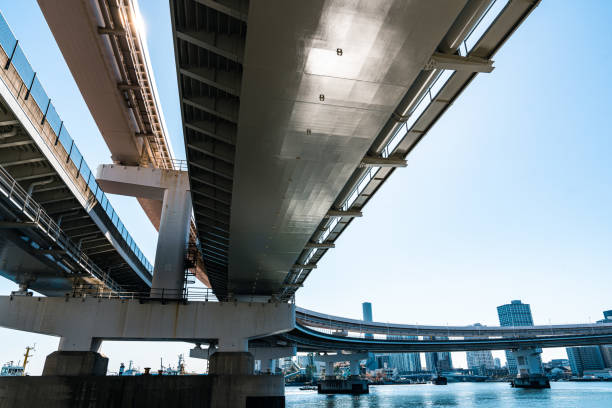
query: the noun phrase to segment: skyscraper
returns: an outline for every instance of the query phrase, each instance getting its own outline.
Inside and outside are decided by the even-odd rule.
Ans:
[[[604,368],[604,362],[599,346],[586,346],[582,347],[568,347],[566,350],[573,375],[582,377],[585,370],[598,370]]]
[[[392,368],[397,368],[400,373],[411,372],[417,372],[421,371],[420,353],[395,353],[390,355],[390,364]],[[416,340],[419,338],[416,336],[387,336],[387,340]]]
[[[533,326],[533,321],[530,306],[531,305],[522,303],[521,300],[512,300],[510,304],[498,306],[497,309],[499,320],[501,326]],[[516,360],[512,355],[511,351],[507,350],[506,351],[507,366],[510,374],[515,375],[518,373]]]
[[[494,358],[494,367],[497,369],[501,369],[501,360],[498,358]]]
[[[605,367],[612,368],[612,345],[600,345],[600,351],[602,355]],[[608,310],[603,312],[604,316],[604,319],[597,322],[598,323],[612,323],[612,310]]]
[[[484,374],[488,370],[494,369],[495,367],[494,361],[490,350],[482,350],[478,351],[470,351],[466,352],[466,356],[468,368],[479,374]],[[483,326],[479,323],[477,323],[473,326]],[[467,336],[466,339],[470,339]]]
[[[478,351],[469,351],[466,353],[468,368],[477,372],[493,369],[495,368],[495,363],[492,354],[490,350],[482,350]]]
[[[372,304],[369,302],[363,302],[362,305],[363,321],[367,322],[371,322],[373,321],[372,308]],[[365,334],[364,338],[368,339],[372,339],[374,335],[370,334]]]
[[[362,313],[364,322],[373,322],[372,306],[371,302],[362,302]],[[367,370],[374,370],[379,368],[378,361],[375,355],[371,355],[371,357],[367,360],[365,365]],[[365,333],[364,338],[366,339],[373,339],[373,335]]]
[[[453,368],[451,354],[450,352],[430,352],[425,354],[427,370],[433,372],[451,371]],[[449,338],[445,337],[432,337],[429,339],[433,340],[436,339],[441,340],[445,340]]]

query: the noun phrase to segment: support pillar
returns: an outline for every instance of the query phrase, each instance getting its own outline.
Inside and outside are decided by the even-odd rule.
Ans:
[[[328,361],[327,360],[326,365],[325,379],[335,379],[334,368],[334,361]]]
[[[534,348],[526,348],[524,349],[513,349],[511,352],[517,363],[518,376],[512,381],[512,386],[518,388],[550,388],[550,384],[548,379],[544,374],[541,362],[541,350]]]
[[[360,361],[367,360],[370,356],[368,352],[360,353],[353,353],[345,354],[340,351],[336,354],[332,355],[319,355],[315,356],[315,361],[322,362],[326,364],[325,380],[321,381],[317,387],[319,394],[365,394],[369,393],[369,387],[367,381],[360,378]],[[350,376],[346,379],[337,379],[333,371],[334,362],[344,362],[346,361],[350,362]]]
[[[0,379],[0,406],[3,398],[20,403],[5,406],[44,406],[44,401],[63,401],[53,406],[61,407],[86,406],[95,398],[99,406],[111,406],[110,398],[122,398],[126,401],[146,401],[137,406],[150,406],[164,400],[177,402],[168,406],[206,406],[210,408],[284,407],[284,377],[275,375],[253,375],[254,359],[248,348],[249,340],[287,332],[295,328],[295,306],[290,304],[226,302],[182,302],[167,304],[159,302],[142,302],[137,300],[89,298],[10,296],[0,296],[0,327],[8,328],[61,337],[59,350],[48,357],[44,371],[45,381],[31,377],[18,379],[23,386],[15,386],[15,380]],[[167,340],[198,342],[206,338],[218,342],[218,349],[210,358],[210,375],[181,378],[173,376],[103,377],[92,378],[93,375],[104,376],[109,361],[97,353],[103,339],[144,341],[149,340]],[[48,388],[39,394],[24,392],[46,384]],[[195,402],[186,405],[185,394]],[[155,397],[148,399],[147,393],[154,393]],[[67,382],[65,375],[75,376]],[[181,398],[184,405],[176,405]]]
[[[106,193],[110,193],[136,197],[144,204],[147,214],[159,232],[154,267],[151,297],[181,298],[184,284],[185,267],[184,263],[189,234],[189,228],[192,210],[192,206],[187,172],[183,171],[115,165],[100,165],[97,171],[97,181]]]
[[[189,226],[191,217],[192,207],[190,194],[177,179],[177,185],[173,188],[166,189],[164,193],[157,246],[154,268],[151,296],[156,297],[163,295],[167,297],[180,297],[184,285],[185,273],[184,261],[189,235]]]
[[[353,377],[359,377],[360,373],[360,360],[350,360],[350,376]]]
[[[254,359],[261,361],[261,372],[265,372],[268,374],[275,374],[276,360],[286,357],[291,357],[296,355],[297,350],[295,346],[289,347],[253,347],[249,348],[249,352],[253,355]]]
[[[78,335],[78,330],[75,331],[60,339],[59,349],[46,357],[42,375],[47,376],[105,376],[107,371],[109,359],[98,352],[102,342],[100,339],[93,339],[85,335]]]

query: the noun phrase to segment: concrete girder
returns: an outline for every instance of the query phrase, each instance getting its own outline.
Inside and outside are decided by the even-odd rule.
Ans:
[[[201,134],[202,135],[226,144],[230,146],[235,146],[236,139],[235,138],[235,134],[226,136],[212,130],[208,130],[204,127],[207,122],[203,121],[191,121],[184,124],[185,128],[192,130]]]
[[[191,167],[192,166],[218,176],[219,176],[228,180],[233,181],[233,167],[229,166],[226,167],[230,167],[227,172],[218,170],[216,167],[219,167],[219,162],[212,159],[209,161],[212,161],[212,167],[207,166],[202,159],[197,160],[190,160]],[[222,163],[225,164],[227,163]]]
[[[293,269],[306,269],[310,270],[318,268],[316,264],[294,264],[292,268]]]
[[[362,160],[359,166],[360,168],[375,167],[407,167],[407,162],[405,159],[392,157],[386,157],[365,156]]]
[[[175,36],[181,40],[218,55],[238,63],[242,63],[242,57],[243,51],[241,50],[237,53],[233,51],[238,49],[234,46],[225,48],[213,45],[217,41],[210,41],[201,34],[201,31],[195,32],[186,32],[175,30]]]
[[[216,193],[210,194],[211,193],[206,193],[200,190],[194,190],[193,193],[194,194],[198,196],[204,197],[208,199],[216,201],[227,206],[231,206],[231,202],[227,199],[223,199],[214,195]],[[226,193],[222,193],[226,195],[228,194]]]
[[[318,354],[314,356],[315,361],[324,362],[324,363],[333,362],[360,361],[369,359],[371,355],[367,352],[355,353],[344,353],[340,351],[335,354]]]
[[[0,327],[62,337],[59,349],[69,351],[96,351],[101,340],[170,341],[205,342],[216,341],[220,352],[248,352],[248,340],[283,333],[295,328],[295,310],[292,304],[231,302],[197,302],[164,304],[152,302],[142,303],[138,300],[49,297],[5,297],[0,297]]]
[[[203,112],[208,113],[226,121],[233,123],[237,125],[238,121],[238,106],[231,106],[230,107],[231,112],[224,112],[220,110],[220,98],[208,97],[200,96],[202,97],[197,97],[183,98],[182,101],[184,104],[189,105]],[[237,105],[237,102],[234,103]]]
[[[305,245],[306,250],[307,249],[313,248],[324,249],[331,249],[335,248],[335,244],[333,243],[326,243],[310,242]]]
[[[219,179],[213,181],[209,181],[205,180],[199,175],[192,175],[191,180],[194,182],[200,183],[226,193],[230,194],[232,193],[231,186],[232,183],[224,179],[221,180]],[[218,185],[221,181],[227,185],[225,186]],[[211,178],[213,177],[215,176],[211,176]]]
[[[491,73],[494,69],[493,65],[494,61],[478,57],[470,56],[465,57],[453,54],[434,53],[424,69],[427,70],[433,70],[438,69],[462,71],[484,73]]]
[[[363,215],[364,214],[360,211],[356,210],[329,210],[325,216],[325,218],[336,217],[349,217],[353,218],[358,217],[362,217]]]
[[[220,74],[220,70],[200,68],[189,68],[183,67],[178,70],[182,75],[198,81],[206,85],[213,87],[236,97],[239,97],[240,83],[240,78],[237,74],[234,79],[230,79],[221,83],[219,78]]]
[[[248,18],[248,7],[243,7],[246,3],[242,1],[233,0],[231,1],[227,1],[222,4],[220,2],[212,0],[195,0],[196,2],[201,4],[237,19],[246,22]]]
[[[205,147],[200,143],[188,143],[187,147],[210,157],[216,159],[223,161],[231,165],[234,165],[233,151],[230,158],[229,155],[213,151],[215,149],[212,149]]]

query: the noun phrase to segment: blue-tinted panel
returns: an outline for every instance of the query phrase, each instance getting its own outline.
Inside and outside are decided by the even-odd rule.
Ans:
[[[81,164],[81,168],[80,172],[81,176],[85,182],[88,182],[88,180],[93,179],[95,179],[95,177],[91,176],[91,172],[85,162],[82,162]]]
[[[71,138],[69,133],[65,127],[63,127],[60,133],[59,137],[59,141],[66,151],[67,152],[69,152],[72,144],[72,138]]]
[[[101,188],[98,188],[96,194],[96,198],[102,205],[104,209],[104,205],[103,201],[104,197],[104,193]]]
[[[82,156],[76,145],[73,145],[71,150],[70,151],[70,158],[74,164],[78,169],[81,164]]]
[[[49,99],[38,78],[35,78],[30,92],[31,97],[33,98],[38,106],[44,114],[45,111],[49,102]]]
[[[25,85],[29,87],[31,83],[34,76],[34,72],[30,65],[21,48],[19,45],[15,51],[12,63],[15,68],[25,84]]]
[[[4,50],[6,54],[10,57],[11,54],[16,44],[16,40],[11,31],[7,23],[1,14],[0,17],[0,45]]]
[[[102,196],[101,200],[99,197],[99,201],[101,202],[102,206],[102,208],[106,211],[108,204],[108,200],[106,196],[101,189],[100,189]]]
[[[54,107],[53,104],[50,104],[47,113],[46,119],[49,124],[57,136],[58,132],[59,133],[61,125],[61,120]]]
[[[98,186],[95,178],[93,174],[92,174],[89,180],[88,185],[92,193],[96,194],[96,198],[98,197],[98,193],[97,195],[98,190],[101,190]]]

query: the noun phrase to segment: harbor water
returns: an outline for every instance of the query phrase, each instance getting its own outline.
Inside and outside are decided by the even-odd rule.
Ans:
[[[295,387],[286,387],[286,408],[322,407],[327,408],[386,408],[449,407],[502,408],[612,408],[612,382],[590,382],[586,383],[568,382],[553,382],[550,389],[538,390],[512,389],[508,383],[453,383],[446,386],[438,386],[429,384],[417,385],[383,385],[370,387],[370,394],[358,396],[342,395],[320,395],[315,391],[303,391]]]

